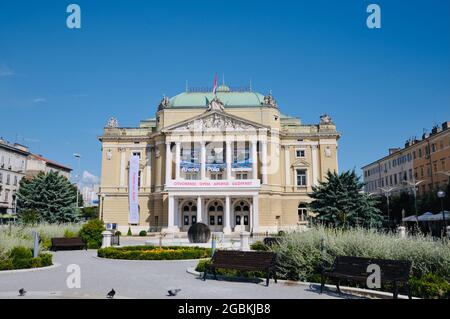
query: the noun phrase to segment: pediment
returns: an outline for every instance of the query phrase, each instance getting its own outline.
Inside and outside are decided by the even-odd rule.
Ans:
[[[222,111],[213,111],[209,110],[199,116],[187,120],[170,126],[163,129],[164,132],[176,132],[207,131],[251,131],[268,128],[266,126],[232,115]]]
[[[309,164],[306,160],[302,159],[299,159],[295,161],[292,165],[292,167],[310,167],[310,162]]]

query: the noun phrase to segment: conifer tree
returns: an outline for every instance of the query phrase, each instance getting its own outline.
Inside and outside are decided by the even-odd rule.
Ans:
[[[364,185],[354,171],[347,171],[340,174],[328,171],[326,181],[318,183],[320,184],[312,188],[313,192],[310,196],[313,200],[309,205],[310,210],[318,214],[317,220],[327,225],[341,227],[351,227],[355,226],[366,227],[380,227],[382,223],[381,211],[376,207],[378,199],[362,192]]]
[[[28,210],[33,210],[37,212],[40,220],[51,223],[73,222],[79,220],[79,213],[76,204],[76,190],[67,178],[58,174],[57,172],[50,172],[46,174],[42,172],[30,180],[22,179],[19,190],[17,193],[17,207],[19,218]]]

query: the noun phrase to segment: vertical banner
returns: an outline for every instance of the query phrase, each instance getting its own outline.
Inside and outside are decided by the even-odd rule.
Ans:
[[[129,192],[129,224],[139,224],[139,219],[138,196],[138,185],[139,163],[139,156],[134,155],[130,158],[129,169],[129,188],[128,186]]]

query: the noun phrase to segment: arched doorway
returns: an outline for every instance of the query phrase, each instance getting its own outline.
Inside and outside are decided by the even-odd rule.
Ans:
[[[207,207],[208,215],[208,224],[212,232],[222,232],[223,230],[223,219],[224,211],[223,207],[224,207],[223,203],[219,200],[213,200],[208,203]]]
[[[195,201],[191,200],[187,200],[183,202],[182,202],[180,206],[181,215],[182,221],[181,219],[182,231],[188,231],[191,225],[196,223],[197,221],[197,206]]]
[[[245,200],[237,200],[234,205],[233,207],[234,217],[234,223],[235,231],[240,230],[250,231],[250,203]]]

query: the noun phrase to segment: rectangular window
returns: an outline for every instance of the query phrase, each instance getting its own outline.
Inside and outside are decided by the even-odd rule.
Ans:
[[[299,158],[304,158],[305,156],[305,150],[303,149],[297,149],[296,152],[296,157]]]
[[[307,186],[307,183],[306,170],[302,169],[298,169],[296,170],[297,182],[297,186]]]
[[[422,158],[422,150],[420,147],[418,151],[419,158]]]
[[[246,173],[236,173],[236,179],[239,180],[244,180],[248,179],[248,174]]]
[[[18,184],[18,177],[16,176],[14,176],[14,186],[17,186]]]
[[[7,202],[9,201],[9,193],[10,191],[9,190],[5,190],[5,194],[4,201]]]
[[[10,185],[10,176],[8,173],[6,176],[6,185]]]
[[[211,173],[210,177],[211,175],[211,178],[209,179],[214,180],[222,180],[223,176],[222,173]]]
[[[137,157],[141,158],[141,153],[139,152],[132,152],[133,157],[134,156],[139,156]]]

